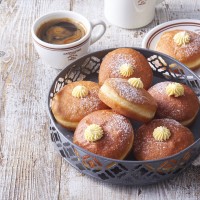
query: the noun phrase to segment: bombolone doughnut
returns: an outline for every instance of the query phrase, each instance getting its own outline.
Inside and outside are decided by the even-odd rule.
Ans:
[[[128,79],[133,77],[140,78],[141,78],[142,81],[145,89],[148,89],[151,85],[153,77],[153,73],[151,68],[146,59],[142,54],[135,50],[130,48],[119,48],[108,53],[103,60],[100,66],[99,75],[99,84],[102,85],[106,79],[111,78],[119,78]]]
[[[144,89],[143,90],[143,85],[142,81],[138,78],[131,78],[128,80],[120,78],[108,78],[101,87],[99,91],[99,97],[104,103],[110,107],[115,111],[123,115],[131,118],[138,121],[142,122],[146,122],[150,120],[154,117],[157,108],[157,104],[153,97]]]
[[[137,131],[135,135],[134,143],[133,148],[134,156],[136,160],[155,160],[167,157],[175,154],[181,151],[189,146],[194,142],[194,138],[192,132],[187,128],[182,125],[178,122],[172,119],[155,119],[148,123],[141,126]]]
[[[193,70],[199,67],[200,67],[200,35],[194,32],[186,30],[172,30],[170,31],[164,32],[161,36],[156,45],[155,50],[166,54],[172,57],[181,62],[191,69]]]
[[[98,110],[107,109],[108,107],[99,99],[98,94],[100,86],[97,83],[89,81],[76,81],[78,82],[73,82],[66,85],[54,96],[51,106],[52,112],[56,120],[63,126],[69,129],[70,129],[74,130],[78,124],[80,120],[88,114],[94,111]]]
[[[134,137],[134,132],[131,124],[129,120],[125,117],[121,115],[110,110],[101,110],[90,113],[81,120],[76,129],[74,133],[73,142],[77,145],[93,153],[109,158],[121,160],[125,158],[131,150],[132,148]],[[93,167],[93,162],[89,164]]]
[[[175,120],[186,126],[191,124],[194,120],[199,110],[199,101],[196,95],[192,89],[189,86],[175,82],[165,81],[166,82],[161,82],[156,84],[149,89],[148,92],[153,96],[157,103],[158,107],[156,113],[156,117],[159,118],[170,118]]]

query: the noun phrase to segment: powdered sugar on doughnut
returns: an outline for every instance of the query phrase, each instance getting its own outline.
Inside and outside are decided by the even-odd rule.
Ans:
[[[134,153],[136,157],[140,155],[138,159],[142,159],[146,160],[157,159],[172,155],[182,150],[192,143],[193,139],[192,133],[189,130],[189,129],[181,125],[181,124],[174,120],[170,119],[156,119],[158,120],[154,120],[147,124],[140,127],[136,133],[134,149]],[[160,142],[155,140],[153,137],[153,132],[155,128],[160,127],[158,126],[163,126],[167,127],[170,131],[171,132],[171,136],[168,140]],[[188,141],[184,141],[186,137]]]
[[[114,58],[113,57],[112,61],[110,61],[109,65],[108,65],[111,70],[111,75],[112,77],[119,76],[120,74],[120,66],[122,66],[124,64],[131,64],[133,67],[134,70],[134,64],[136,63],[135,60],[131,54],[116,54]]]
[[[72,104],[72,106],[68,108],[73,113],[78,111],[76,110],[83,109],[88,113],[92,112],[93,111],[98,110],[99,104],[101,104],[102,103],[98,97],[98,90],[94,89],[93,89],[89,91],[89,95],[85,97],[80,99],[79,102],[79,104]]]
[[[127,80],[115,78],[116,79],[110,79],[109,82],[118,94],[122,97],[131,102],[140,103],[148,102],[149,100],[150,99],[145,96],[144,97],[143,89],[139,89],[135,88],[128,83]]]
[[[133,132],[133,131],[132,127],[130,123],[124,116],[117,114],[112,114],[112,115],[108,122],[105,122],[106,124],[104,128],[110,131],[112,130],[112,134],[110,134],[110,139],[113,139],[113,144],[115,144],[115,147],[113,145],[113,149],[114,148],[118,148],[125,143],[130,142],[132,141],[127,141],[127,137],[130,137]],[[117,142],[115,141],[116,139],[117,137]]]
[[[132,131],[132,128],[130,124],[128,122],[127,124],[127,119],[123,116],[118,114],[114,114],[112,117],[111,121],[110,121],[109,125],[111,128],[112,129],[117,129],[127,134],[128,133]]]
[[[186,31],[189,33],[190,37],[190,42],[187,44],[180,46],[175,46],[175,52],[183,51],[186,57],[189,57],[200,52],[200,35],[197,34],[193,32],[189,31]]]

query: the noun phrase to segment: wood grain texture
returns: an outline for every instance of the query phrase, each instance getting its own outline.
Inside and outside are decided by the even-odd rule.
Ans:
[[[23,1],[17,0],[0,0],[0,102],[1,106],[0,113],[0,200],[40,199],[49,200],[79,199],[86,200],[95,199],[99,200],[106,199],[138,199],[142,200],[151,199],[157,200],[176,199],[190,199],[195,200],[199,199],[200,193],[200,166],[191,166],[184,174],[169,181],[155,185],[144,187],[129,187],[106,184],[81,174],[64,161],[54,148],[50,140],[49,132],[48,128],[49,122],[46,109],[47,93],[52,82],[58,71],[48,67],[38,56],[33,46],[31,38],[30,29],[33,22],[36,18],[48,12],[62,9],[75,11],[84,15],[90,20],[104,18],[102,0],[42,0]],[[165,0],[163,3],[157,6],[155,17],[152,23],[147,26],[137,30],[127,30],[116,27],[106,22],[108,27],[104,37],[90,47],[90,52],[113,47],[129,46],[134,47],[140,47],[142,39],[147,32],[156,25],[169,20],[184,18],[191,18],[200,19],[200,0],[194,0],[186,1],[184,0]]]

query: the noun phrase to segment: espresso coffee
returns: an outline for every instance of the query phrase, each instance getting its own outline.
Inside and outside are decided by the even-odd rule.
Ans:
[[[85,27],[79,22],[73,19],[67,18],[61,18],[63,19],[59,19],[51,20],[45,23],[40,26],[36,33],[37,37],[41,39],[43,41],[52,44],[67,44],[72,43],[81,39],[86,33]]]

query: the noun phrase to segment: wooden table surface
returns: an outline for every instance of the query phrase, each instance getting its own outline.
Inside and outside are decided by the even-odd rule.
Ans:
[[[7,200],[14,199],[18,200],[25,199],[43,200],[66,199],[74,200],[113,199],[142,199],[158,200],[167,199],[192,199],[196,200],[200,199],[200,166],[192,166],[180,176],[166,182],[154,185],[143,187],[120,186],[103,183],[81,174],[64,161],[54,148],[50,140],[49,129],[49,120],[46,108],[47,94],[50,86],[58,71],[47,67],[37,54],[32,43],[30,29],[33,22],[36,18],[48,12],[62,9],[76,11],[86,16],[89,20],[96,19],[104,19],[103,6],[103,0],[28,0],[0,0],[0,101],[1,105],[0,112],[0,200]],[[112,25],[107,22],[107,30],[104,36],[90,48],[90,52],[113,47],[127,46],[140,47],[142,39],[149,30],[159,24],[170,20],[188,18],[200,19],[200,0],[165,0],[162,4],[158,5],[156,9],[155,17],[152,23],[143,28],[135,30],[129,30],[121,29]]]

